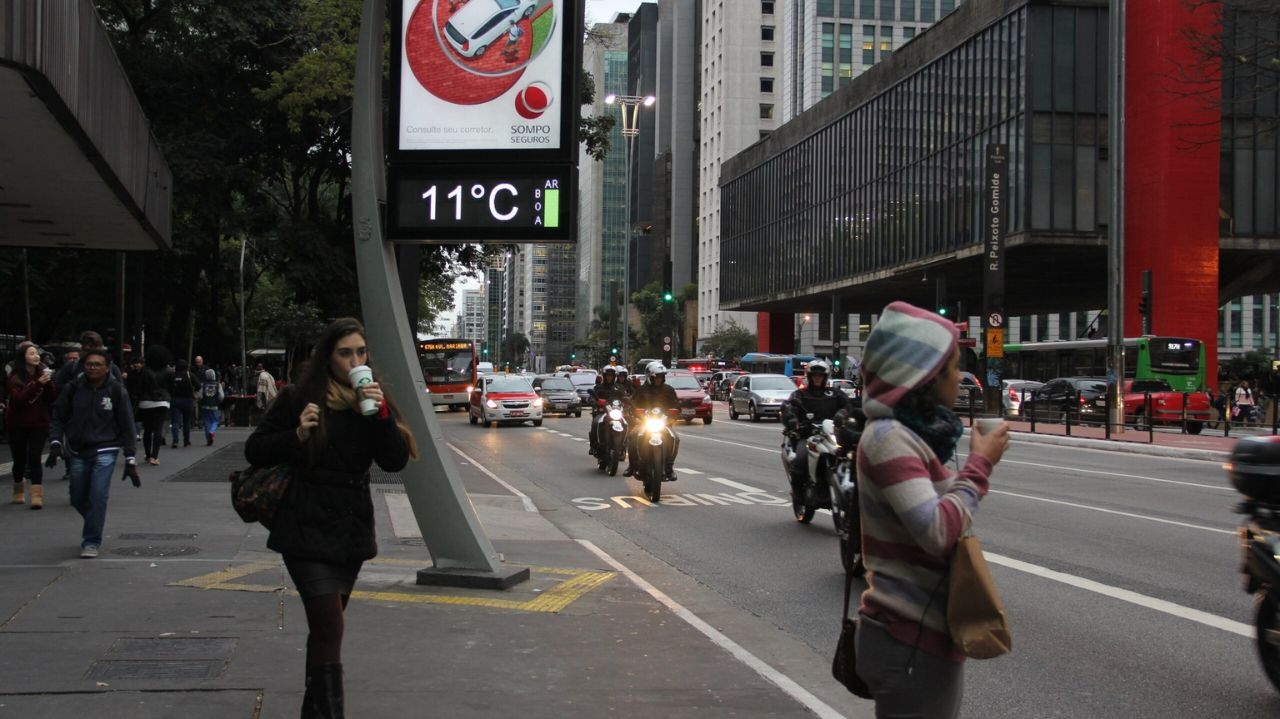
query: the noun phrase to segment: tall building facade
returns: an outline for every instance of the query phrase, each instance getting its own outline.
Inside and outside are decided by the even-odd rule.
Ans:
[[[504,277],[506,258],[505,253],[491,257],[485,264],[483,290],[486,296],[486,334],[485,338],[487,354],[483,355],[482,359],[496,363],[501,362],[501,351],[505,333],[504,313],[505,285]]]
[[[847,84],[871,66],[887,57],[958,6],[962,0],[779,0],[775,5],[775,25],[762,27],[762,37],[772,37],[779,47],[777,108],[781,122],[785,122]]]
[[[586,339],[597,306],[607,308],[610,282],[621,288],[624,275],[625,229],[626,155],[619,121],[609,135],[609,151],[603,161],[596,161],[582,152],[579,165],[580,217],[577,262],[576,337]],[[582,111],[594,116],[617,112],[616,107],[603,103],[608,94],[627,94],[627,61],[626,38],[628,15],[622,14],[612,23],[600,23],[593,26],[584,44],[584,63],[595,82],[595,103]]]
[[[662,249],[661,253],[670,264],[671,289],[677,293],[696,279],[697,257],[698,169],[701,132],[698,108],[701,75],[695,71],[700,65],[701,3],[684,0],[660,0],[658,7],[657,90],[655,109],[654,208],[653,239]],[[693,354],[690,346],[685,354]]]
[[[463,291],[462,324],[462,337],[479,342],[485,341],[487,336],[486,307],[487,292],[482,288],[480,289],[467,289]]]
[[[543,315],[546,324],[544,353],[547,359],[545,366],[548,370],[569,361],[576,335],[575,311],[577,248],[576,244],[556,243],[543,245],[546,249],[546,268],[547,284],[545,294],[545,308]]]
[[[778,21],[776,13],[784,4],[781,0],[702,0],[700,55],[700,126],[698,190],[698,338],[706,338],[728,319],[756,332],[755,313],[720,311],[721,235],[720,171],[722,162],[768,135],[777,126],[776,99],[778,44],[774,30]]]
[[[641,106],[637,115],[638,134],[627,141],[631,157],[629,172],[630,213],[628,242],[630,291],[634,293],[655,280],[661,284],[664,280],[663,269],[665,265],[664,248],[654,234],[655,171],[654,162],[657,139],[655,135],[656,115],[654,106]],[[639,5],[627,24],[627,55],[628,69],[627,94],[638,97],[656,96],[658,88],[657,58],[658,46],[658,4],[646,2]]]

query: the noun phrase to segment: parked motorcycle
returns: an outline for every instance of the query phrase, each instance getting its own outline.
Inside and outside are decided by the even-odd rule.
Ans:
[[[643,415],[638,445],[638,455],[635,459],[636,476],[643,484],[646,497],[653,503],[660,502],[661,486],[665,476],[669,448],[665,435],[670,431],[667,425],[667,414],[662,407],[654,407],[647,410]]]
[[[863,561],[855,461],[856,446],[860,434],[851,418],[842,432],[833,420],[828,419],[813,427],[812,435],[802,440],[806,442],[808,473],[802,482],[793,477],[790,471],[797,456],[789,437],[785,433],[782,445],[782,463],[789,482],[794,516],[800,523],[809,523],[818,509],[829,509],[840,546],[841,563],[847,573],[858,577],[866,572]]]
[[[622,401],[614,398],[604,408],[604,416],[594,428],[598,433],[597,457],[599,469],[604,471],[610,476],[616,476],[619,463],[625,456],[627,431],[628,426]]]
[[[1239,440],[1231,454],[1231,460],[1225,467],[1233,485],[1247,499],[1236,506],[1236,512],[1247,516],[1240,530],[1243,559],[1244,589],[1255,597],[1255,621],[1257,649],[1265,674],[1276,689],[1280,691],[1280,436],[1258,436]]]

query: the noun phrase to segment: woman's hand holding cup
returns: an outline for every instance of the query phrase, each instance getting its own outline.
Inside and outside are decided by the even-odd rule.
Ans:
[[[300,442],[305,442],[309,439],[312,429],[319,425],[320,411],[320,407],[314,403],[308,403],[301,412],[299,419],[299,425],[296,431],[297,436]]]
[[[970,435],[970,452],[985,457],[993,465],[999,462],[1009,445],[1009,426],[1002,418],[983,418],[976,421]]]

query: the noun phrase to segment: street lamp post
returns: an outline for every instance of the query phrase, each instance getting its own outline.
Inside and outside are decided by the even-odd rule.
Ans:
[[[796,335],[794,351],[795,354],[801,354],[801,344],[803,336],[803,328],[811,319],[810,315],[806,314],[801,316]]]
[[[652,107],[656,99],[653,95],[645,96],[608,94],[604,99],[606,104],[618,105],[621,112],[623,129],[621,133],[627,141],[624,223],[626,228],[624,247],[623,316],[622,359],[623,366],[629,366],[629,343],[630,263],[632,227],[630,215],[631,205],[632,166],[634,161],[635,141],[639,134],[639,107]]]

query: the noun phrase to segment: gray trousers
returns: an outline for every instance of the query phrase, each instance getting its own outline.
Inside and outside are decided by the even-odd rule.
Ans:
[[[963,690],[963,663],[953,663],[906,645],[891,636],[884,625],[865,616],[859,616],[856,642],[858,673],[867,683],[874,697],[876,719],[954,719],[959,716]]]

